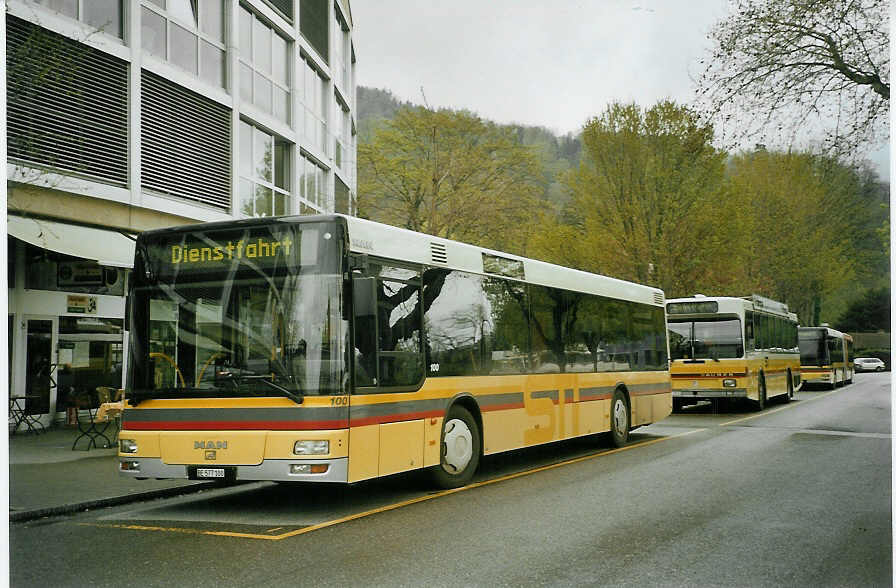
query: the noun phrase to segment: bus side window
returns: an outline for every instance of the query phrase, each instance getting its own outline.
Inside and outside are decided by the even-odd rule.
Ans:
[[[744,325],[746,344],[746,349],[749,351],[756,349],[756,343],[754,333],[753,321],[754,313],[749,311],[745,312],[745,320]]]
[[[419,270],[369,262],[365,277],[357,276],[353,279],[353,299],[355,326],[354,359],[356,388],[368,388],[364,392],[379,392],[369,388],[374,387],[385,389],[409,388],[421,384],[423,377],[421,338],[422,316],[420,293],[420,275]]]
[[[357,277],[352,280],[352,298],[354,310],[355,328],[354,360],[355,368],[355,384],[359,387],[376,386],[376,356],[377,334],[376,307],[376,278],[370,277],[363,278]]]

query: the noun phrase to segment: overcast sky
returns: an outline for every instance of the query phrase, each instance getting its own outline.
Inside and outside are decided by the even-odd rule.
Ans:
[[[421,86],[430,107],[466,108],[492,121],[544,126],[560,134],[579,131],[589,118],[600,114],[611,101],[634,101],[645,108],[666,97],[688,104],[694,97],[694,81],[702,70],[698,60],[707,56],[712,45],[706,36],[714,23],[728,12],[726,0],[353,0],[351,6],[354,23],[353,37],[357,59],[357,84],[390,90],[397,98],[423,104]],[[889,177],[887,150],[872,155],[882,176]]]

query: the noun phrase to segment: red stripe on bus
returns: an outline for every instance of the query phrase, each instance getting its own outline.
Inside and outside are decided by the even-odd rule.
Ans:
[[[747,373],[733,373],[723,376],[716,375],[696,374],[686,374],[679,373],[675,374],[671,374],[672,379],[701,379],[699,378],[708,379],[718,379],[727,378],[742,377],[746,377]]]
[[[524,408],[524,403],[508,403],[506,404],[497,404],[480,406],[481,412],[487,412],[504,410],[519,409]]]
[[[429,411],[410,413],[374,416],[361,418],[355,418],[351,419],[351,427],[379,424],[385,424],[430,418],[443,417],[445,413],[443,410]]]
[[[604,395],[589,396],[587,398],[572,402],[576,404],[580,403],[584,403],[593,401],[609,399],[612,397],[612,394],[608,394]]]
[[[629,390],[629,394],[633,396],[652,395],[671,393],[671,388],[667,389],[664,389],[660,391],[653,390],[641,391],[633,391]]]

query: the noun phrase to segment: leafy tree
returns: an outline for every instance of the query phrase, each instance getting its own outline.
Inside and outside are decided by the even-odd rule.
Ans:
[[[868,290],[863,297],[853,302],[835,324],[839,330],[850,332],[866,332],[889,331],[890,327],[891,307],[891,293],[889,287],[882,287]]]
[[[741,129],[736,135],[746,139],[767,131],[776,134],[787,129],[793,138],[800,130],[813,125],[827,126],[826,151],[852,155],[875,139],[888,137],[889,95],[889,2],[882,0],[736,0],[732,14],[717,24],[710,36],[716,47],[699,82],[699,93],[707,99],[711,114],[721,116],[727,126]]]
[[[374,131],[371,140],[358,146],[359,195],[358,206],[360,215],[382,222],[447,238],[470,242],[510,251],[522,252],[533,203],[541,191],[542,177],[538,160],[532,149],[519,144],[508,129],[499,127],[467,112],[410,107],[403,107],[396,116]]]
[[[572,202],[563,224],[546,216],[541,221],[543,228],[533,240],[533,252],[562,264],[662,287],[670,295],[691,293],[703,284],[721,287],[730,277],[716,268],[731,234],[728,226],[731,221],[719,207],[723,193],[725,154],[712,147],[712,128],[700,123],[692,110],[665,100],[644,111],[635,104],[612,103],[601,116],[588,122],[584,127],[582,162],[566,179]]]
[[[819,158],[807,153],[784,153],[758,150],[734,157],[730,165],[731,207],[745,212],[740,219],[743,253],[739,258],[744,267],[747,293],[754,292],[787,302],[791,309],[798,314],[803,325],[820,324],[822,302],[838,288],[850,283],[855,277],[858,265],[855,257],[848,217],[854,211],[839,198],[842,194],[833,181],[834,172],[819,162]]]

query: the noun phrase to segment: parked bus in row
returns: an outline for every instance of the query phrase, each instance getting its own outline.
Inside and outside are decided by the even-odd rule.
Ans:
[[[787,403],[801,384],[800,357],[797,334],[798,318],[785,304],[756,295],[748,297],[709,297],[698,295],[688,298],[671,299],[667,303],[673,405],[675,409],[704,400],[718,402],[727,399],[748,399],[759,411],[764,408],[768,399],[780,396]]]
[[[850,335],[831,328],[826,324],[819,327],[799,327],[799,342],[801,357],[801,370],[806,384],[828,387],[832,389],[852,382],[854,370],[854,362],[853,339]]]
[[[119,451],[119,473],[134,478],[169,478],[337,482],[348,483],[426,467],[442,487],[456,487],[469,482],[482,456],[570,438],[609,432],[615,445],[626,444],[631,429],[666,418],[672,409],[664,296],[661,290],[341,215],[247,219],[152,231],[139,235],[128,300],[129,372]]]

